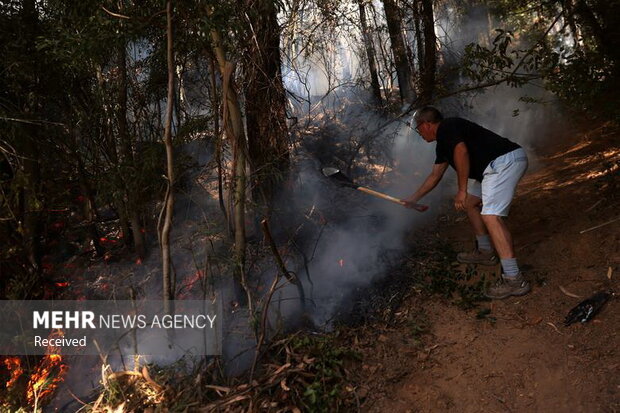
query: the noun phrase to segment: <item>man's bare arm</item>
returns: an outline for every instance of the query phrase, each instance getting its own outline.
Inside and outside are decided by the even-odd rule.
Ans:
[[[454,153],[454,161],[457,174],[458,184],[458,192],[455,198],[455,209],[460,210],[465,209],[465,201],[467,197],[467,185],[470,167],[470,162],[467,148],[464,142],[460,142],[455,146]]]
[[[416,191],[415,193],[408,197],[402,200],[408,204],[415,204],[420,199],[434,189],[441,180],[448,166],[448,162],[444,162],[446,163],[434,164],[431,172],[422,184]]]

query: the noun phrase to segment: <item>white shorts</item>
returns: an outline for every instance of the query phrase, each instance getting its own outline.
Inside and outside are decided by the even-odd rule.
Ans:
[[[468,193],[482,199],[482,215],[488,215],[507,216],[512,202],[517,184],[523,176],[528,166],[528,159],[526,154],[522,147],[494,159],[485,170],[484,169],[482,183],[472,179],[468,179]]]

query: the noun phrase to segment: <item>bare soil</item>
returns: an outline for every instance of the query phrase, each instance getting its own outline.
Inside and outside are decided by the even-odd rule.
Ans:
[[[357,332],[353,342],[363,353],[363,360],[356,370],[359,385],[356,391],[362,411],[379,412],[605,412],[620,412],[620,304],[617,294],[591,322],[565,327],[562,322],[568,311],[582,300],[598,291],[611,289],[620,294],[620,221],[608,222],[620,217],[620,135],[616,127],[606,124],[586,133],[576,133],[534,160],[534,164],[520,185],[508,223],[512,230],[520,265],[533,285],[533,292],[523,297],[481,303],[476,309],[464,310],[455,305],[453,299],[418,294],[413,290],[396,314],[399,320],[390,326],[369,327]],[[471,250],[473,243],[466,218],[454,212],[439,217],[434,233],[451,243],[455,250]],[[499,268],[479,267],[478,272],[493,276],[499,274]],[[599,228],[581,232],[605,223]]]

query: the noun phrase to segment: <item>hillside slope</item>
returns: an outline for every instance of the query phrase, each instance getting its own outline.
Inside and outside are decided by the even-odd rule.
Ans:
[[[502,411],[611,412],[620,411],[620,308],[616,295],[592,322],[564,327],[562,322],[568,311],[583,299],[600,290],[611,289],[620,292],[620,220],[614,221],[620,217],[620,136],[617,128],[607,124],[587,133],[572,137],[573,143],[560,145],[551,155],[537,157],[520,186],[509,221],[521,267],[532,282],[533,291],[525,297],[482,303],[474,310],[465,311],[455,305],[453,299],[439,298],[435,295],[425,298],[413,293],[396,314],[410,320],[375,332],[375,339],[361,339],[364,357],[360,371],[362,410],[377,412]],[[437,236],[450,242],[455,250],[468,250],[473,246],[465,217],[450,211],[438,220]],[[412,339],[411,313],[424,320],[418,332],[428,331],[420,340]],[[479,267],[477,271],[493,277],[500,269]]]

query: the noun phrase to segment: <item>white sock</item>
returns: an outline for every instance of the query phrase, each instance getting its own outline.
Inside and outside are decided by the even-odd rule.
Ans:
[[[491,240],[488,234],[484,234],[486,235],[476,235],[477,245],[479,250],[490,251],[494,250],[491,242]]]
[[[516,278],[519,274],[519,269],[516,258],[508,258],[504,259],[501,259],[501,263],[503,270],[503,271],[505,278]]]

